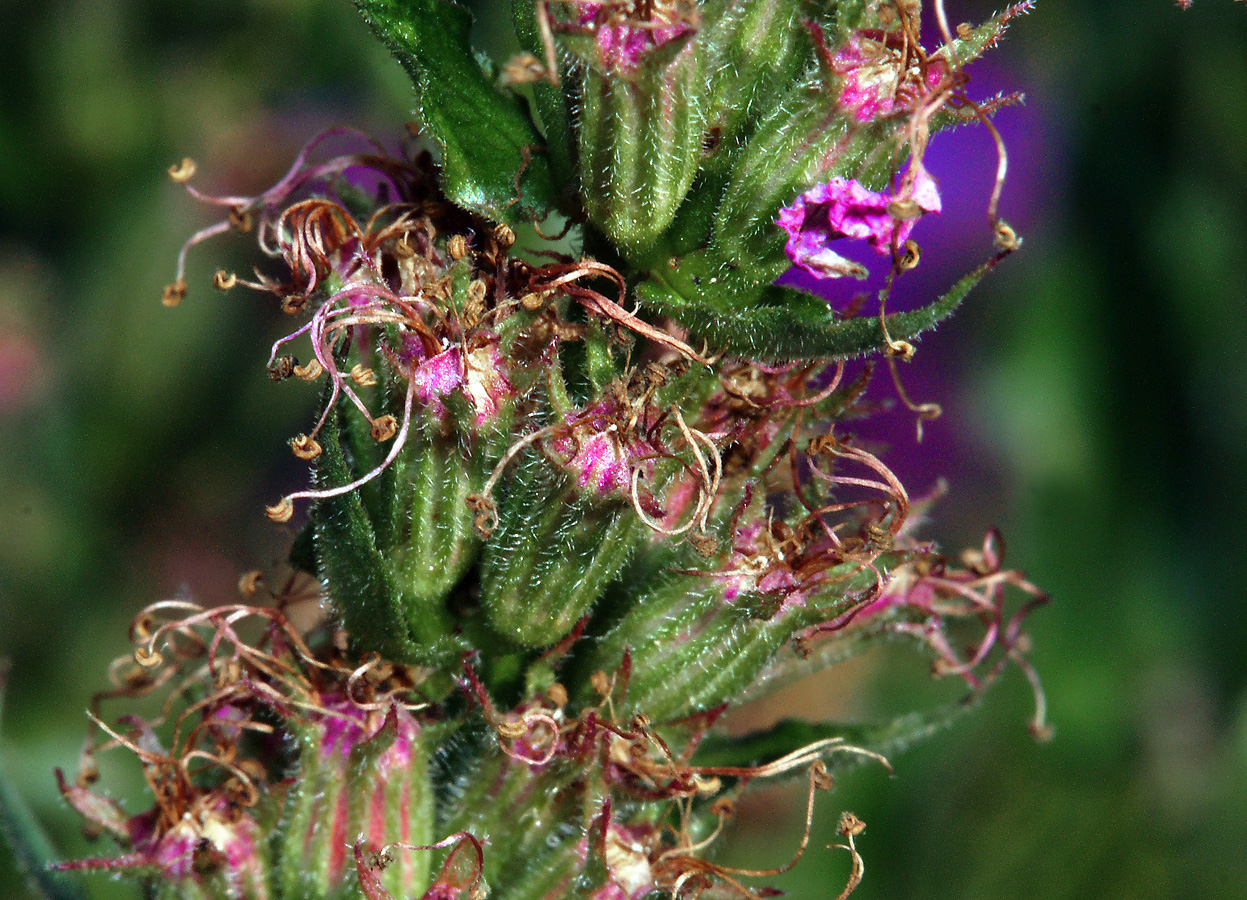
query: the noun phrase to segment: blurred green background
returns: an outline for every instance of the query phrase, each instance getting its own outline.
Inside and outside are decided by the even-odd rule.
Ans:
[[[951,324],[926,341],[906,375],[944,402],[916,490],[946,469],[954,485],[933,532],[949,546],[976,542],[988,524],[1002,527],[1015,564],[1056,600],[1033,618],[1034,658],[1047,687],[1057,739],[1040,747],[1025,732],[1030,695],[1016,670],[962,726],[896,759],[897,779],[863,767],[819,803],[819,841],[782,885],[798,900],[835,896],[848,872],[848,854],[826,850],[839,810],[850,808],[870,825],[859,843],[868,868],[857,898],[1242,898],[1247,876],[1247,370],[1247,6],[1227,0],[1203,0],[1185,14],[1165,0],[1046,0],[1016,24],[984,78],[1027,90],[1029,105],[1000,117],[1017,159],[1003,211],[1028,239]],[[208,219],[163,173],[186,153],[199,161],[201,186],[244,193],[272,182],[311,132],[341,122],[396,136],[411,109],[406,80],[342,0],[0,0],[0,590],[0,653],[14,664],[5,705],[3,760],[68,856],[96,853],[56,794],[52,766],[74,770],[87,701],[125,645],[125,624],[142,605],[184,590],[207,603],[232,599],[239,572],[279,561],[289,536],[263,519],[259,508],[304,478],[283,444],[307,419],[312,391],[270,382],[261,368],[280,316],[259,298],[211,289],[211,271],[248,260],[242,241],[222,240],[192,255],[189,297],[174,311],[158,303],[181,240]],[[956,695],[955,685],[930,685],[917,655],[892,651],[787,696],[788,712],[871,716]],[[776,790],[745,805],[730,858],[764,866],[785,863],[799,838],[799,792]],[[137,772],[120,759],[104,775],[118,797],[137,789]],[[25,897],[7,856],[0,855],[0,897]],[[949,1],[952,19],[982,19],[990,4]],[[94,897],[132,897],[126,886],[95,877]],[[983,254],[981,228],[968,257]]]

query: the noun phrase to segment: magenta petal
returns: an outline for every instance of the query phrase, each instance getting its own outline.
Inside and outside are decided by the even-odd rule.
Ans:
[[[844,258],[829,247],[831,242],[845,237],[866,240],[879,255],[891,255],[894,236],[898,246],[908,239],[917,219],[896,219],[888,209],[894,198],[891,194],[871,191],[855,180],[835,177],[825,184],[814,187],[799,196],[794,204],[780,210],[775,223],[788,234],[785,250],[791,262],[816,277],[829,278],[846,276],[865,277],[866,269]],[[938,188],[930,174],[920,167],[914,174],[913,200],[923,212],[938,212],[941,206]]]

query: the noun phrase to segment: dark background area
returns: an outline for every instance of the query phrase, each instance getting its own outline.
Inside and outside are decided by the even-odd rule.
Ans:
[[[1043,0],[987,62],[973,69],[972,95],[1022,88],[1029,103],[998,118],[1013,155],[1003,210],[1027,244],[978,290],[955,320],[924,341],[905,374],[911,392],[946,407],[917,449],[908,415],[892,415],[890,459],[916,494],[945,474],[953,488],[928,531],[949,547],[976,543],[990,524],[1005,531],[1010,559],[1055,598],[1032,622],[1034,657],[1048,691],[1056,740],[1037,746],[1025,732],[1030,692],[1014,670],[960,726],[895,759],[897,778],[862,767],[820,801],[810,854],[781,884],[798,900],[836,896],[848,872],[848,853],[827,850],[840,809],[865,819],[863,898],[1239,898],[1247,881],[1247,578],[1247,360],[1247,287],[1247,5],[1205,0],[1183,13],[1165,0]],[[248,260],[244,240],[220,240],[192,254],[189,297],[174,311],[158,303],[182,239],[210,219],[163,175],[170,162],[195,156],[204,188],[247,193],[274,181],[308,136],[327,124],[354,124],[386,138],[398,135],[411,107],[406,80],[343,0],[33,0],[0,2],[0,594],[0,653],[14,664],[5,705],[3,761],[68,856],[96,853],[55,791],[52,766],[74,770],[89,694],[104,685],[107,662],[126,650],[125,625],[143,604],[185,591],[204,603],[232,600],[240,571],[277,562],[290,536],[264,519],[260,507],[305,477],[283,444],[307,420],[314,389],[270,382],[262,363],[283,322],[261,297],[212,290],[211,271]],[[979,128],[938,136],[928,161],[950,208],[918,229],[929,284],[948,283],[990,249],[984,211],[993,162],[990,141]],[[896,644],[781,697],[786,715],[872,717],[957,696],[956,685],[930,683],[921,657]],[[800,793],[779,788],[745,804],[728,856],[764,867],[787,862],[800,837]],[[138,768],[119,758],[104,773],[119,798],[137,794]],[[990,5],[949,0],[951,19],[980,20]],[[24,896],[6,857],[0,856],[0,896]],[[90,883],[96,897],[133,896],[125,886],[99,876]]]

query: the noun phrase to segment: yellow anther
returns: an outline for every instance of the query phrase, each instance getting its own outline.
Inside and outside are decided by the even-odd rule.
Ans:
[[[182,184],[188,182],[195,174],[197,167],[193,159],[189,157],[185,157],[177,164],[170,166],[168,170],[168,175],[171,180],[177,183]]]

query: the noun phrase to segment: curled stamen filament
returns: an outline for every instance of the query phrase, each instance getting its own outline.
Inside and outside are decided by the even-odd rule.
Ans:
[[[383,461],[371,470],[348,484],[329,489],[298,491],[283,497],[283,503],[292,503],[298,500],[323,500],[349,493],[368,483],[377,477],[392,464],[405,444],[409,432],[416,382],[414,378],[409,378],[404,400],[403,411],[400,427],[388,454]]]

